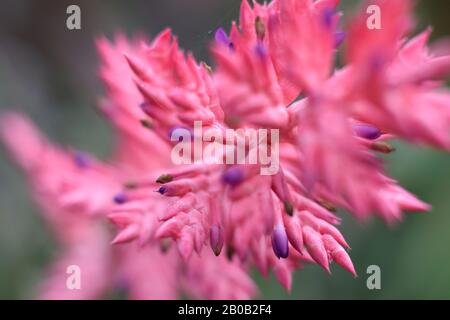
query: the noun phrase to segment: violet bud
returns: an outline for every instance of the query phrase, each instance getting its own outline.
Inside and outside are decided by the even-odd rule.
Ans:
[[[278,224],[274,229],[272,233],[272,247],[275,254],[278,258],[287,258],[289,253],[288,239],[285,228],[282,224]]]

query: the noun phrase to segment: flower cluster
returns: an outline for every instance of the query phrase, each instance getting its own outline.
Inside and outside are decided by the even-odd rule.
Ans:
[[[441,83],[450,70],[450,50],[444,45],[428,48],[429,29],[410,39],[414,25],[411,0],[372,0],[382,14],[381,29],[367,28],[366,3],[343,32],[338,0],[274,0],[267,4],[249,3],[244,0],[241,6],[239,23],[233,23],[229,32],[219,28],[211,45],[214,68],[181,50],[170,30],[165,30],[150,42],[145,39],[128,40],[120,34],[113,43],[99,38],[97,45],[102,61],[100,75],[109,93],[100,104],[101,111],[114,126],[117,140],[115,153],[108,163],[102,163],[83,153],[52,147],[22,115],[10,114],[2,118],[2,136],[14,157],[29,176],[34,194],[64,249],[63,257],[56,263],[43,287],[43,297],[56,297],[57,293],[66,292],[67,297],[84,298],[96,297],[116,280],[128,289],[132,298],[175,298],[181,291],[199,298],[248,298],[254,296],[256,289],[247,272],[254,265],[264,276],[272,271],[282,285],[289,289],[292,283],[292,272],[306,263],[316,263],[329,272],[332,260],[356,276],[352,262],[346,250],[349,246],[337,227],[340,221],[335,208],[342,208],[363,220],[376,214],[390,224],[400,220],[404,211],[426,211],[430,208],[385,174],[379,154],[394,151],[388,140],[398,138],[418,144],[450,150],[450,93]],[[227,129],[279,129],[279,171],[273,175],[259,175],[260,164],[222,164],[199,162],[177,166],[171,162],[172,133],[180,127],[191,131],[196,121],[221,132]],[[79,264],[89,279],[80,296],[63,289],[65,264]],[[109,248],[108,235],[102,222],[106,216],[119,230]],[[341,67],[335,67],[338,56],[342,59]],[[248,145],[245,157],[250,156],[252,146]],[[343,43],[346,48],[338,55]]]

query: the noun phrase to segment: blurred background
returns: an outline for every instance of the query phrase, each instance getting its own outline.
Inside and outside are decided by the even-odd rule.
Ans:
[[[162,0],[100,1],[0,0],[0,111],[11,109],[25,112],[56,142],[90,152],[102,159],[108,155],[112,142],[111,130],[96,111],[96,102],[104,90],[96,75],[98,62],[93,40],[98,36],[105,35],[111,38],[116,31],[123,31],[130,35],[141,32],[153,36],[167,26],[171,26],[184,48],[193,51],[198,58],[208,60],[206,47],[215,29],[220,26],[228,27],[233,19],[237,19],[240,0]],[[361,225],[343,212],[342,230],[352,248],[350,253],[359,275],[356,279],[333,264],[331,277],[315,265],[296,272],[291,293],[287,293],[272,277],[265,279],[255,274],[263,299],[450,299],[450,155],[434,150],[419,149],[397,143],[398,151],[386,158],[388,171],[408,189],[433,206],[432,212],[424,214],[409,214],[403,223],[392,228],[377,220]],[[4,148],[0,145],[0,299],[21,299],[33,297],[33,290],[48,264],[57,253],[57,247],[29,197],[23,176],[8,160]],[[434,27],[434,39],[450,35],[450,1],[446,0],[418,1],[416,11],[421,29],[429,24]],[[81,7],[81,30],[70,31],[66,27],[66,7],[74,3]],[[368,265],[378,265],[381,269],[381,290],[368,290],[366,286]],[[357,1],[342,0],[346,14],[353,10]]]

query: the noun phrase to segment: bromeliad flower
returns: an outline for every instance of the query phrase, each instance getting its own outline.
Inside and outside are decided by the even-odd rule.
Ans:
[[[181,50],[170,30],[165,30],[151,42],[141,39],[129,41],[119,35],[113,44],[102,38],[97,42],[102,61],[100,74],[108,90],[108,97],[101,102],[101,109],[114,126],[117,134],[117,151],[108,166],[78,153],[71,157],[74,163],[58,151],[49,148],[50,163],[33,163],[28,155],[35,151],[17,147],[20,136],[7,134],[10,126],[20,130],[6,117],[3,135],[19,162],[31,174],[34,187],[64,210],[95,214],[92,221],[106,215],[119,229],[112,245],[120,246],[127,277],[144,284],[147,265],[157,272],[163,265],[169,268],[168,279],[160,279],[162,296],[175,296],[167,288],[177,273],[182,275],[181,283],[185,291],[196,297],[223,298],[248,298],[256,292],[245,271],[254,264],[264,275],[272,270],[282,285],[289,289],[292,282],[292,271],[306,263],[316,263],[329,272],[332,260],[356,276],[352,262],[346,250],[349,246],[337,227],[340,221],[335,208],[342,208],[363,220],[376,214],[390,224],[401,220],[404,211],[425,211],[431,208],[386,175],[379,154],[394,152],[389,140],[399,138],[418,144],[450,149],[450,92],[441,84],[450,71],[450,55],[447,46],[434,51],[426,46],[430,29],[408,40],[414,25],[411,0],[372,0],[382,14],[381,29],[367,28],[367,12],[363,9],[351,19],[347,29],[341,27],[338,0],[274,0],[267,4],[249,3],[243,0],[238,24],[233,22],[229,33],[219,27],[211,45],[214,67],[196,61],[192,55]],[[179,165],[170,160],[174,150],[195,150],[200,140],[202,152],[223,145],[225,152],[201,159],[190,155]],[[266,175],[259,170],[267,164],[260,158],[254,161],[254,151],[261,147],[277,156],[278,170]],[[254,142],[248,134],[252,130],[274,130],[279,134]],[[335,59],[343,43],[342,67],[336,67]],[[165,251],[171,242],[170,258],[163,258],[157,248]],[[196,135],[197,123],[214,132],[203,130],[200,136]],[[25,127],[23,137],[35,135]],[[189,139],[181,138],[180,129],[188,133]],[[132,245],[144,248],[139,254]]]
[[[2,118],[1,136],[13,157],[25,172],[29,180],[34,198],[43,211],[43,217],[53,232],[59,246],[59,256],[50,267],[38,288],[37,297],[41,299],[99,299],[112,290],[125,291],[130,299],[174,299],[185,293],[199,299],[249,299],[257,290],[239,260],[230,261],[223,257],[218,258],[211,252],[202,256],[201,262],[197,259],[182,261],[169,241],[146,243],[143,237],[137,243],[124,243],[138,234],[147,238],[158,219],[157,214],[165,209],[166,205],[164,199],[153,199],[152,206],[141,208],[138,213],[132,210],[126,215],[112,213],[110,217],[117,225],[126,225],[132,222],[136,223],[117,236],[111,243],[110,233],[103,219],[111,207],[111,200],[123,184],[127,170],[119,170],[121,159],[114,166],[99,162],[85,154],[57,148],[49,143],[24,116],[13,114],[6,114]],[[80,287],[77,291],[67,285],[67,271],[70,266],[77,266],[81,272]],[[129,168],[139,167],[130,163],[123,163]]]

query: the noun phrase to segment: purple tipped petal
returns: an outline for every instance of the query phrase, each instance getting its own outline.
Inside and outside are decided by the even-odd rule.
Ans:
[[[113,199],[116,204],[122,204],[126,202],[127,200],[127,198],[125,194],[124,193],[120,193],[116,195],[115,195]]]
[[[258,57],[262,58],[260,59],[264,59],[268,56],[267,52],[267,49],[261,42],[257,43],[255,47],[255,51]]]
[[[224,173],[223,172],[222,180],[224,183],[234,187],[240,184],[245,178],[245,174],[243,170],[241,168],[237,167],[232,167],[227,169],[226,169]]]
[[[146,101],[144,101],[140,103],[139,106],[141,109],[146,109],[151,105]]]
[[[229,44],[231,43],[227,34],[223,28],[218,28],[215,33],[215,41],[220,44],[226,45],[227,46],[231,45]]]
[[[223,234],[221,228],[217,225],[212,225],[210,231],[210,244],[213,251],[217,257],[220,253],[223,247],[224,240],[223,238]]]
[[[167,192],[167,188],[163,186],[161,187],[156,191],[158,192],[162,195],[163,195]]]
[[[77,167],[81,169],[85,169],[89,167],[91,162],[89,156],[84,153],[80,152],[75,152],[73,160]]]
[[[335,36],[335,48],[337,48],[341,46],[344,41],[346,37],[346,33],[342,31],[338,31],[337,33],[336,31],[334,38]]]
[[[360,137],[365,139],[372,140],[378,139],[381,135],[381,131],[376,127],[372,125],[366,124],[356,124],[354,125],[353,126],[353,130],[356,135]]]
[[[275,254],[278,258],[287,258],[289,253],[288,241],[288,237],[287,236],[286,231],[283,225],[279,224],[274,229],[272,235],[272,247]]]
[[[332,26],[334,17],[336,13],[336,10],[332,8],[326,8],[322,11],[323,25],[328,28],[329,28]]]

